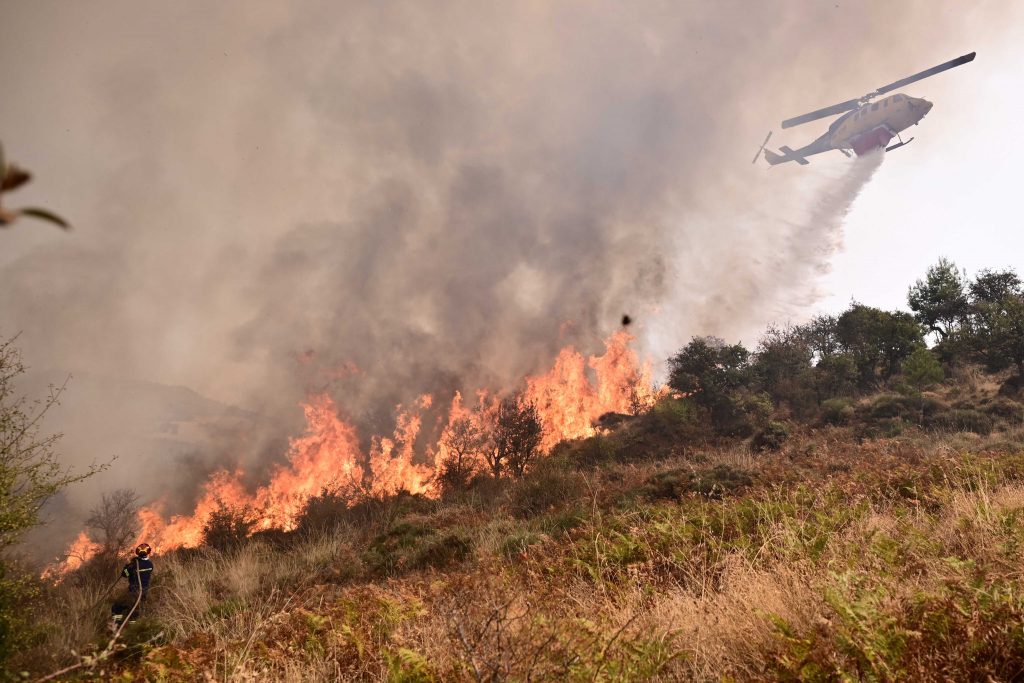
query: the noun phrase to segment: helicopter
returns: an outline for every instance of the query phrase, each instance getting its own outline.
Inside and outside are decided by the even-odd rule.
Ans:
[[[751,163],[755,163],[763,150],[766,161],[771,165],[794,161],[801,165],[810,164],[806,157],[836,149],[850,158],[850,149],[859,156],[884,147],[886,153],[910,143],[914,138],[904,141],[899,133],[920,122],[932,108],[933,102],[899,93],[876,99],[897,89],[974,60],[976,53],[972,52],[882,87],[861,97],[827,107],[783,121],[781,127],[785,129],[830,116],[842,113],[829,127],[828,131],[809,144],[796,150],[786,146],[779,147],[781,154],[773,152],[766,147],[773,132],[768,134]],[[896,144],[887,146],[894,136],[900,141]]]

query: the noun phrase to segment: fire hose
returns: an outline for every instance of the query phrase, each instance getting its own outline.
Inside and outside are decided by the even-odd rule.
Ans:
[[[114,647],[123,630],[140,605],[143,595],[138,559],[134,559],[138,592],[135,602],[128,612],[104,649],[95,656],[86,658],[75,664],[37,679],[34,683],[43,683],[86,666],[92,668],[98,663],[106,660],[114,651]],[[120,580],[120,576],[117,581],[105,590],[100,599],[101,601]]]

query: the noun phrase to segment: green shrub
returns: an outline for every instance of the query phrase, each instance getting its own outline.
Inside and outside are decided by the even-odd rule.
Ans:
[[[114,660],[122,663],[131,662],[136,662],[142,659],[151,651],[168,641],[166,629],[159,621],[151,617],[146,616],[128,624],[121,636],[120,643],[123,647],[115,652]],[[106,634],[100,638],[99,643],[101,647],[106,644]]]
[[[652,500],[661,499],[668,499],[677,500],[683,498],[690,491],[693,480],[693,474],[689,469],[675,468],[654,474],[647,479],[642,489],[643,494]]]
[[[465,534],[456,530],[439,534],[424,524],[406,521],[397,524],[373,539],[364,555],[363,560],[370,571],[378,574],[395,575],[408,571],[431,567],[436,568],[443,567],[466,558],[472,550],[472,540]]]
[[[641,491],[650,499],[666,499],[679,500],[691,493],[718,500],[728,494],[737,493],[753,483],[749,475],[742,471],[727,465],[718,465],[713,468],[695,472],[682,468],[676,468],[657,473],[648,478]]]
[[[751,441],[751,447],[755,452],[772,451],[776,451],[780,450],[789,436],[789,431],[787,427],[784,423],[776,421],[769,421],[766,426],[755,434]]]
[[[524,477],[516,482],[508,491],[508,510],[514,516],[520,518],[528,518],[560,507],[575,500],[584,485],[578,472],[566,470],[566,463],[553,459],[540,461],[535,468]]]
[[[901,435],[908,428],[914,425],[898,417],[894,417],[870,421],[858,428],[857,433],[858,438],[863,439],[894,438]]]
[[[618,452],[615,441],[610,437],[598,435],[580,440],[562,442],[553,449],[550,457],[555,458],[564,457],[573,461],[584,467],[592,467],[615,460]]]
[[[410,569],[441,568],[461,561],[467,558],[472,551],[473,547],[472,539],[466,534],[458,530],[454,530],[429,538],[411,558],[407,566]]]
[[[691,485],[693,491],[708,498],[719,499],[728,494],[738,493],[753,483],[751,476],[740,470],[724,464],[698,473]]]
[[[502,555],[508,559],[515,559],[528,550],[530,546],[542,544],[546,538],[543,535],[533,531],[520,529],[515,531],[503,540],[500,546],[500,551]]]
[[[883,394],[875,398],[869,405],[868,410],[867,417],[876,421],[891,418],[898,418],[908,413],[918,412],[919,410],[915,400],[911,397],[891,394]]]
[[[822,403],[821,414],[822,423],[834,425],[844,425],[851,422],[855,414],[855,410],[851,400],[846,398],[835,398],[826,400]]]
[[[1019,680],[1024,641],[1020,634],[1020,623],[1024,615],[1024,604],[1015,585],[984,582],[984,578],[950,577],[939,591],[913,594],[896,600],[877,589],[871,590],[863,577],[839,576],[838,585],[826,588],[825,600],[833,613],[810,630],[800,630],[779,617],[768,616],[775,626],[783,649],[766,653],[769,670],[775,680],[800,681],[866,680],[873,681],[924,680],[974,681]]]
[[[666,398],[658,402],[653,409],[639,416],[627,427],[617,432],[615,436],[606,438],[606,445],[602,445],[601,460],[591,462],[606,462],[612,460],[619,462],[648,461],[673,455],[689,444],[701,442],[714,436],[706,410],[694,404],[687,398],[680,399]],[[580,465],[589,465],[588,461],[580,461]]]
[[[998,397],[983,407],[983,412],[991,417],[1002,420],[1011,424],[1019,424],[1024,422],[1024,406],[1017,402],[1003,397]]]
[[[344,522],[356,527],[369,527],[386,528],[391,526],[395,520],[408,515],[428,514],[437,509],[439,503],[420,494],[413,494],[406,491],[401,491],[395,495],[379,497],[363,496],[345,510],[338,510],[340,515],[337,522]]]
[[[5,662],[27,645],[41,633],[39,626],[32,618],[31,609],[33,603],[40,595],[38,580],[32,575],[11,564],[0,564],[0,664]]]
[[[992,418],[976,410],[966,409],[952,409],[930,416],[926,421],[926,427],[931,430],[938,431],[966,431],[986,435],[992,431],[993,425]]]
[[[557,536],[568,532],[579,527],[586,521],[586,517],[577,509],[572,509],[541,517],[537,523],[542,532],[550,536]]]

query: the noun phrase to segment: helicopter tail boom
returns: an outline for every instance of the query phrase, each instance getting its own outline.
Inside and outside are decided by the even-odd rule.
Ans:
[[[801,156],[787,146],[781,146],[780,149],[784,154],[777,154],[768,149],[764,149],[766,161],[771,165],[775,165],[791,161],[795,161],[801,165],[808,165],[809,161],[805,157]]]

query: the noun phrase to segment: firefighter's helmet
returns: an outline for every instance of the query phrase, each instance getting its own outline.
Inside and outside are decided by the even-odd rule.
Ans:
[[[135,553],[138,557],[142,558],[146,558],[152,553],[152,549],[150,545],[146,543],[140,543],[135,549]]]

